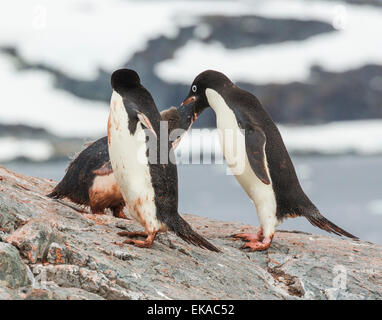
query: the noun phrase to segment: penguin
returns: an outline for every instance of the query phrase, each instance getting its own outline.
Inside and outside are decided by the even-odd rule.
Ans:
[[[260,230],[257,234],[241,233],[233,236],[246,241],[242,248],[247,248],[251,251],[265,250],[270,247],[276,228],[285,218],[303,216],[312,224],[328,232],[356,239],[358,238],[344,230],[325,218],[303,191],[296,174],[293,164],[277,127],[258,99],[252,94],[240,88],[222,73],[212,70],[208,70],[199,74],[194,80],[187,97],[180,106],[191,109],[196,118],[206,108],[210,106],[216,114],[216,122],[225,159],[230,169],[255,206],[260,224]],[[234,142],[229,145],[229,140]]]
[[[102,137],[88,146],[73,159],[66,170],[66,174],[47,197],[54,199],[68,198],[72,201],[80,205],[89,206],[93,214],[104,214],[104,210],[109,208],[115,217],[127,219],[123,211],[125,204],[117,183],[112,172],[107,145],[107,137]]]
[[[54,199],[68,198],[72,201],[80,205],[89,206],[93,214],[104,214],[107,207],[111,210],[114,216],[119,218],[128,219],[123,210],[125,203],[112,170],[108,149],[107,136],[97,140],[89,145],[74,158],[70,163],[63,178],[47,196]],[[178,109],[173,106],[161,112],[161,119],[168,122],[168,136],[176,129],[181,129],[180,134],[187,130],[191,127],[193,120],[193,115],[185,109]],[[174,149],[178,145],[181,135],[176,135],[173,144]]]
[[[112,92],[108,125],[108,145],[110,158],[113,171],[130,214],[134,218],[144,227],[145,232],[120,232],[119,235],[130,237],[123,242],[140,247],[151,248],[158,232],[171,231],[187,242],[213,251],[218,252],[217,248],[196,232],[190,226],[178,213],[178,194],[177,165],[170,159],[175,159],[170,141],[161,138],[160,124],[161,118],[151,94],[142,86],[139,76],[134,70],[126,69],[120,69],[113,72],[111,79]],[[138,236],[145,236],[145,240],[132,239]],[[169,161],[162,161],[162,156],[166,156]]]

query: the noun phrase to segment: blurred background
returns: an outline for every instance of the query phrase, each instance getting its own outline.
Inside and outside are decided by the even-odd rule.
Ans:
[[[215,69],[224,73],[239,85],[255,94],[277,123],[293,160],[304,190],[325,216],[348,231],[366,240],[382,244],[382,0],[273,0],[183,1],[73,0],[57,1],[11,0],[0,3],[0,164],[21,173],[58,180],[62,178],[71,155],[80,150],[84,142],[106,135],[106,126],[111,89],[109,82],[111,71],[124,66],[135,69],[161,109],[180,104],[195,76],[206,69]],[[179,169],[179,211],[226,220],[257,224],[256,209],[233,176],[226,175],[225,164],[197,165],[180,164]],[[187,135],[181,144],[178,151],[191,151],[198,156],[202,146],[216,143],[214,131]],[[326,233],[310,225],[304,218],[289,219],[279,228],[317,233]],[[204,112],[193,127],[215,128],[214,114],[210,110]]]

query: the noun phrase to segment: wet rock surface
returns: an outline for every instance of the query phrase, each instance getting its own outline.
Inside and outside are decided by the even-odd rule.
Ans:
[[[123,239],[116,234],[122,230],[134,231],[142,228],[132,220],[122,220],[109,215],[92,215],[74,210],[64,202],[57,202],[44,196],[55,185],[55,181],[24,176],[0,167],[0,299],[382,299],[382,246],[365,242],[294,232],[277,231],[271,248],[265,252],[251,252],[240,250],[241,241],[233,241],[229,235],[244,231],[257,232],[255,227],[234,222],[224,222],[191,215],[184,215],[185,219],[199,232],[221,249],[222,253],[214,253],[189,245],[171,233],[160,234],[151,249],[144,249],[122,244]]]

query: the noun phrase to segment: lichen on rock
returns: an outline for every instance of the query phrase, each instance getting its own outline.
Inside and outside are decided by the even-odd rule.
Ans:
[[[0,167],[0,299],[382,299],[382,246],[366,242],[295,232],[278,231],[269,250],[264,252],[250,252],[240,249],[242,242],[233,240],[229,235],[240,232],[256,232],[258,228],[235,222],[223,222],[193,215],[183,215],[186,220],[200,233],[221,249],[221,253],[214,253],[188,244],[171,233],[160,234],[150,250],[122,244],[123,239],[116,234],[121,230],[134,231],[142,229],[137,222],[114,218],[111,214],[95,215],[75,210],[66,204],[74,205],[65,200],[60,202],[44,197],[56,183],[52,181],[21,175]]]

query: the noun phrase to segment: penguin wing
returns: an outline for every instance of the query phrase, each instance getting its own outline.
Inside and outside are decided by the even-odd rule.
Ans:
[[[157,139],[157,135],[149,119],[144,113],[140,111],[137,105],[132,101],[130,99],[124,98],[123,103],[128,114],[130,118],[134,119],[134,118],[138,120],[142,125],[144,127],[150,130],[154,135]],[[136,122],[135,121],[133,126],[133,122],[129,122],[129,128],[130,132],[135,132],[136,128]],[[131,129],[130,127],[131,124]]]
[[[141,124],[152,132],[157,139],[157,135],[148,117],[143,113],[137,110],[135,110],[137,113],[138,120],[142,123]]]
[[[112,165],[110,160],[106,162],[98,169],[92,171],[96,175],[102,176],[111,174],[112,173],[113,173]]]
[[[245,140],[246,153],[250,164],[252,169],[258,178],[265,184],[269,185],[271,180],[268,173],[267,168],[265,149],[266,141],[266,137],[264,131],[260,127],[249,120],[245,121],[238,119],[238,123],[240,128],[244,130]]]

